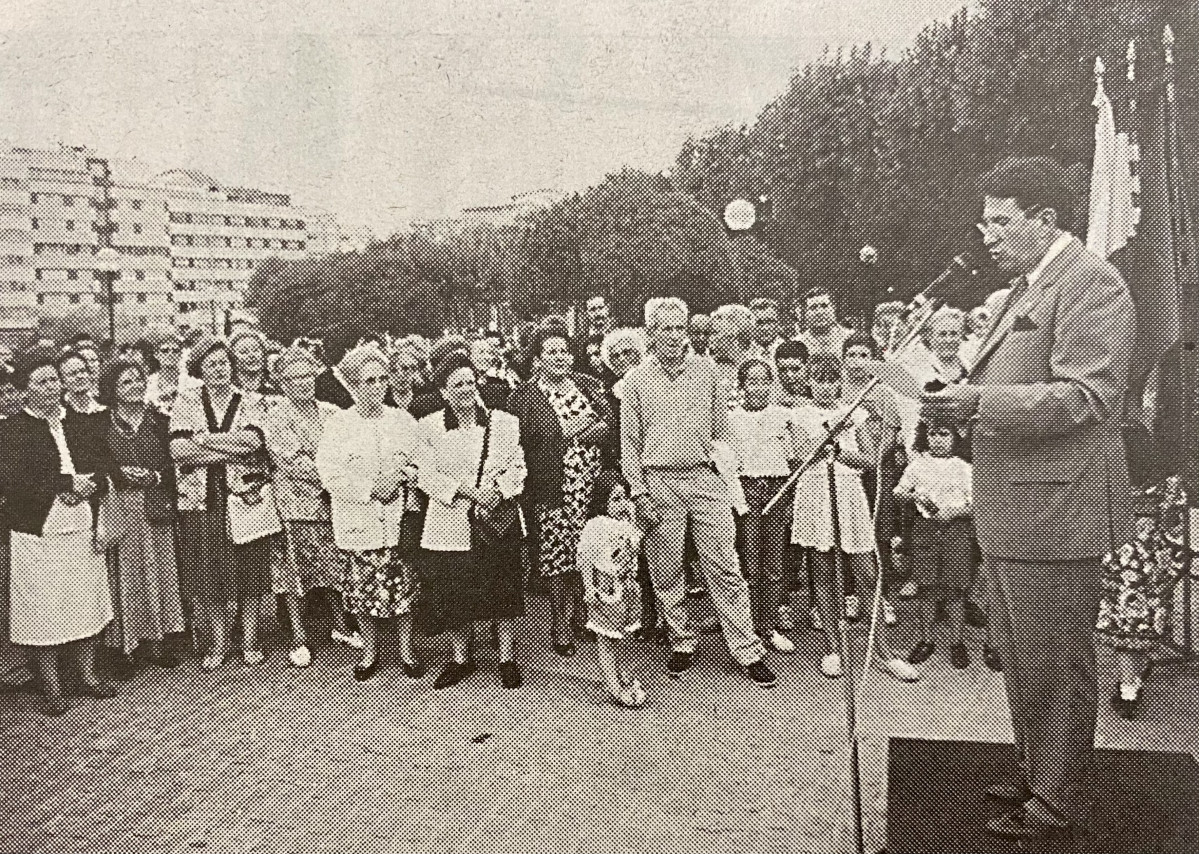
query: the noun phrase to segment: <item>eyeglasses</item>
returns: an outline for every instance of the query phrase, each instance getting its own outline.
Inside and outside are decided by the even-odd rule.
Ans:
[[[366,377],[361,380],[361,384],[365,386],[376,385],[382,385],[388,383],[388,378],[385,374],[380,376],[376,376]]]

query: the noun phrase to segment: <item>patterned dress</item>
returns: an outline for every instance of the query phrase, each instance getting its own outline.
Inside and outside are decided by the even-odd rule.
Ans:
[[[1103,564],[1102,595],[1096,629],[1097,639],[1115,648],[1146,651],[1152,649],[1161,639],[1171,601],[1169,594],[1185,569],[1185,557],[1182,547],[1182,526],[1185,522],[1187,497],[1176,476],[1143,492],[1147,512],[1138,515],[1136,521],[1137,533],[1133,542],[1124,544],[1114,555],[1107,555]]]
[[[601,453],[599,448],[572,442],[566,449],[563,459],[563,497],[559,504],[536,504],[540,528],[539,544],[540,552],[540,572],[543,577],[554,577],[578,571],[576,564],[578,543],[586,521],[586,514],[596,479],[601,471]],[[595,414],[589,401],[572,381],[559,391],[541,382],[540,388],[563,424],[581,415]]]

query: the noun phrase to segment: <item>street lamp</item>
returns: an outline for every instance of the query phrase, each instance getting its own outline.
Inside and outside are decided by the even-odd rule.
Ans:
[[[868,330],[871,322],[877,296],[876,287],[877,279],[878,251],[874,246],[867,244],[862,247],[859,252],[859,260],[861,267],[861,278],[859,299],[856,308],[860,313],[860,330]]]
[[[112,346],[116,346],[115,299],[114,281],[120,266],[120,255],[118,251],[110,246],[105,246],[97,251],[95,258],[96,267],[100,270],[104,284],[104,297],[106,301],[109,332],[108,336]]]

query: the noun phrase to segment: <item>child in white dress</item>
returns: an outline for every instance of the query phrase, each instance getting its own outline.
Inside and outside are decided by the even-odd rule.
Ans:
[[[642,532],[634,523],[633,505],[629,499],[627,486],[613,473],[605,472],[596,482],[586,524],[582,532],[577,551],[577,565],[582,578],[588,614],[587,628],[595,633],[597,658],[608,691],[614,703],[631,709],[644,706],[646,694],[640,683],[618,665],[619,644],[639,630],[641,622],[641,595],[637,574]]]

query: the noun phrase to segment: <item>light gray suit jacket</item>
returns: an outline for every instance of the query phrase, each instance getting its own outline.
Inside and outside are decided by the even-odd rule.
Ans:
[[[1135,331],[1134,307],[1127,286],[1117,270],[1074,238],[1015,303],[1004,307],[982,342],[967,381],[982,388],[973,434],[974,510],[979,545],[986,556],[1019,561],[1059,561],[1099,557],[1132,537],[1131,494],[1120,421]]]

